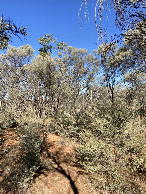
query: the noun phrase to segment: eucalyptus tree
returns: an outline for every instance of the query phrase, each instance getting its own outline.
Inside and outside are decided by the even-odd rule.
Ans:
[[[12,47],[9,48],[11,49],[8,49],[6,54],[2,54],[0,57],[0,63],[2,71],[2,75],[1,73],[2,79],[1,81],[3,86],[2,94],[1,99],[2,97],[2,102],[6,101],[4,102],[8,105],[7,106],[11,107],[13,111],[18,109],[25,105],[26,105],[26,103],[24,104],[26,97],[25,95],[27,90],[27,73],[25,69],[25,66],[30,63],[33,56],[33,53],[34,51],[31,46],[27,45],[25,45],[18,48]]]
[[[141,21],[144,21],[145,19],[145,1],[143,0],[124,0],[126,1],[120,0],[95,0],[96,1],[88,0],[84,0],[82,3],[78,13],[79,18],[80,18],[80,14],[82,10],[84,5],[85,5],[85,10],[84,12],[85,18],[89,19],[88,3],[92,4],[95,3],[95,7],[94,5],[95,11],[95,23],[97,31],[101,36],[100,37],[106,36],[105,35],[106,30],[107,26],[105,24],[105,20],[108,20],[108,15],[110,15],[111,11],[113,11],[115,15],[115,23],[118,28],[122,31],[126,31],[129,29],[134,29],[136,24]],[[81,18],[80,21],[81,23]]]
[[[25,36],[27,36],[28,35],[27,30],[27,28],[22,27],[24,26],[20,26],[18,27],[10,18],[8,19],[4,19],[3,15],[0,20],[0,49],[4,50],[5,49],[7,48],[10,41],[12,41],[12,36],[14,35],[20,38],[21,39],[20,35]]]
[[[117,85],[123,80],[123,76],[128,70],[131,66],[131,54],[130,50],[124,47],[120,47],[119,49],[117,44],[112,42],[108,43],[105,42],[104,44],[100,45],[97,51],[94,51],[95,55],[101,56],[100,57],[100,64],[101,70],[103,73],[103,81],[109,90],[111,95],[110,98],[111,98],[111,102],[114,103],[114,92],[116,85]]]
[[[43,56],[45,56],[49,54],[52,54],[53,51],[60,51],[64,49],[64,47],[68,46],[66,45],[68,44],[62,41],[63,42],[57,42],[57,40],[54,36],[54,34],[46,34],[42,37],[38,38],[38,41],[41,46],[39,49],[39,54]]]
[[[130,29],[125,33],[124,38],[124,45],[132,51],[133,58],[132,56],[131,60],[133,60],[134,70],[141,71],[139,72],[144,72],[145,65],[146,47],[146,20],[143,21],[139,22],[138,22],[133,30],[131,29]]]
[[[47,112],[53,108],[54,96],[56,92],[56,78],[57,74],[56,65],[53,59],[50,55],[42,56],[43,55],[39,55],[35,57],[31,64],[27,66],[27,69],[29,73],[29,96],[32,102],[32,105],[35,110],[37,115],[41,117],[42,117],[42,114],[47,114]]]
[[[54,61],[53,64],[51,64],[45,69],[50,68],[48,69],[54,68],[50,71],[53,72],[48,74],[47,75],[47,80],[44,86],[49,92],[50,97],[51,96],[54,109],[58,109],[61,106],[68,106],[74,103],[82,92],[84,92],[87,88],[87,84],[89,87],[89,81],[93,76],[93,71],[91,74],[91,69],[92,69],[95,62],[95,59],[93,55],[89,54],[89,51],[88,51],[84,49],[78,49],[74,47],[68,46],[67,45],[67,44],[62,41],[63,42],[57,42],[56,39],[53,34],[46,34],[45,36],[38,39],[39,43],[41,44],[41,48],[39,49],[40,55],[45,58],[44,59],[42,57],[42,66],[43,68],[44,64],[43,60],[45,61],[47,57],[51,57],[51,53],[56,54],[53,61]],[[55,66],[53,65],[54,63],[55,62]],[[44,78],[46,77],[45,75]],[[50,79],[49,81],[48,78]],[[43,83],[44,85],[44,80]]]
[[[130,71],[124,76],[124,80],[127,84],[127,98],[131,105],[133,105],[135,110],[136,116],[139,112],[141,118],[143,118],[144,113],[145,109],[145,84],[146,74],[145,74],[146,46],[146,20],[143,21],[139,22],[138,22],[133,30],[131,29],[126,32],[124,36],[124,44],[131,52],[132,53],[131,60],[132,66],[131,64]]]
[[[56,43],[56,38],[53,37],[53,34],[45,34],[45,36],[44,37],[40,37],[38,40],[39,44],[43,47],[39,48],[39,51],[40,55],[44,56],[50,53],[52,53],[53,49],[55,49],[55,47],[51,44]]]
[[[90,54],[88,50],[84,49],[78,49],[74,47],[69,46],[64,49],[64,52],[62,56],[59,60],[60,60],[60,71],[62,75],[62,81],[68,90],[67,95],[68,93],[68,100],[69,100],[68,104],[73,105],[75,105],[75,102],[77,102],[81,95],[88,89],[90,84],[91,84],[93,77],[93,68],[94,66],[97,62],[92,54]]]

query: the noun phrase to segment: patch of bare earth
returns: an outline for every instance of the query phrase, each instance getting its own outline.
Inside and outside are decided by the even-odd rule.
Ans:
[[[89,177],[86,171],[79,167],[75,149],[78,145],[75,144],[71,141],[54,134],[50,134],[45,136],[45,148],[42,152],[43,168],[39,169],[34,178],[34,179],[29,188],[25,189],[17,193],[30,194],[84,194],[97,194],[98,192],[94,190],[88,178]],[[15,130],[9,130],[5,135],[6,142],[2,145],[5,149],[10,147],[18,150],[18,143],[19,139]],[[3,179],[1,174],[6,173],[0,168],[1,177],[0,175],[0,183],[2,184]],[[0,193],[5,193],[4,191],[0,191]],[[0,160],[2,161],[4,159],[4,158]],[[8,192],[12,194],[12,192]]]
[[[68,142],[63,138],[59,136],[52,134],[46,137],[48,155],[49,153],[50,157],[46,159],[46,169],[48,170],[42,170],[42,171],[39,176],[36,177],[33,184],[32,185],[27,191],[27,193],[49,194],[81,194],[96,194],[97,192],[93,189],[91,184],[89,180],[88,181],[88,176],[87,172],[80,168],[76,166],[77,161],[76,157],[75,146],[70,142]]]

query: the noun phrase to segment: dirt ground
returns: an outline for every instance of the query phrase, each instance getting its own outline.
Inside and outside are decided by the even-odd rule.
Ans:
[[[42,152],[42,159],[44,163],[44,168],[40,169],[36,174],[29,188],[23,190],[18,193],[29,194],[96,194],[100,193],[95,190],[89,180],[88,173],[78,165],[78,160],[76,156],[76,153],[75,149],[78,145],[71,141],[54,134],[50,134],[45,136],[46,145],[46,151]],[[2,146],[8,149],[11,147],[17,148],[19,138],[14,129],[9,129],[5,135],[5,142]],[[0,169],[0,182],[2,185],[3,179],[3,173],[6,173],[6,170]],[[1,191],[0,193],[3,194],[7,192]],[[11,194],[14,192],[9,192],[7,193]],[[1,159],[2,162],[2,156]]]

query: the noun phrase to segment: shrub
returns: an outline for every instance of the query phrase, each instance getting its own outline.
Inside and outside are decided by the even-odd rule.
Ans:
[[[78,149],[78,156],[80,159],[80,164],[89,172],[91,181],[93,182],[94,186],[103,191],[103,192],[116,193],[120,193],[118,194],[125,193],[142,193],[143,189],[140,184],[138,184],[133,175],[129,173],[129,168],[127,168],[127,161],[126,154],[123,149],[127,150],[124,146],[121,150],[121,148],[113,146],[114,145],[110,143],[100,139],[94,136],[91,132],[87,131],[85,131],[85,133],[80,134],[80,139],[81,145]],[[143,164],[144,160],[141,160],[142,164]],[[135,162],[139,162],[140,165],[140,161],[135,161]],[[135,164],[138,165],[137,163]]]
[[[71,137],[77,138],[78,136],[79,129],[77,125],[76,124],[76,120],[74,116],[75,115],[73,115],[69,112],[61,110],[58,110],[57,114],[56,114],[52,120],[51,125],[49,127],[49,132],[53,133],[60,134]]]
[[[18,125],[18,124],[15,118],[14,119],[14,114],[13,113],[8,111],[3,111],[5,112],[1,112],[0,115],[0,127],[1,129],[5,129],[11,127],[17,127]]]
[[[40,152],[42,145],[42,140],[40,136],[40,132],[41,126],[37,124],[33,123],[29,123],[19,127],[18,132],[19,136],[19,140],[17,148],[15,147],[5,153],[5,160],[3,160],[2,167],[3,169],[7,169],[7,172],[3,173],[3,175],[2,188],[6,191],[15,191],[21,188],[29,186],[28,185],[28,183],[30,183],[39,167],[42,165],[40,157]]]

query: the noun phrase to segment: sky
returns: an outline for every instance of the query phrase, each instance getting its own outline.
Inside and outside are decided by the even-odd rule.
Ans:
[[[79,48],[83,48],[88,49],[91,53],[98,48],[99,43],[97,44],[98,40],[98,36],[95,25],[94,21],[95,13],[94,13],[96,1],[94,0],[90,0],[88,5],[89,13],[89,20],[88,23],[84,16],[84,12],[85,10],[83,5],[82,10],[80,13],[81,24],[81,28],[80,28],[78,16],[78,12],[82,4],[83,0],[0,0],[0,17],[3,13],[3,18],[11,18],[15,22],[17,26],[23,25],[23,27],[28,27],[29,33],[25,40],[24,38],[22,42],[19,38],[14,37],[12,45],[18,47],[27,44],[31,45],[34,50],[35,50],[35,54],[38,54],[38,50],[40,46],[38,42],[38,38],[42,37],[46,34],[54,34],[54,37],[57,38],[57,41],[62,41],[67,42],[69,46],[73,46]],[[109,26],[109,33],[114,34],[117,30],[114,24],[114,14],[111,13],[108,22],[107,20],[103,21]]]

